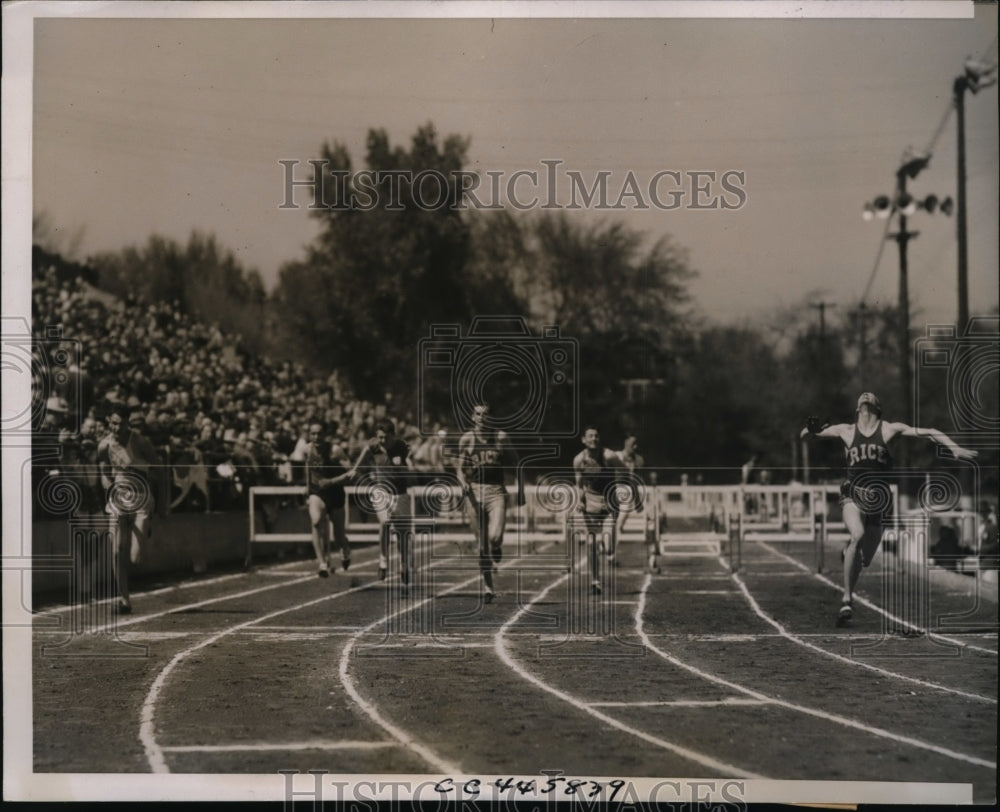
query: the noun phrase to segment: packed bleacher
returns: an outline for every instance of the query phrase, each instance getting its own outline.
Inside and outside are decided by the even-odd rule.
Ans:
[[[97,445],[106,431],[105,416],[114,402],[128,407],[129,423],[152,441],[163,462],[155,488],[163,511],[212,511],[244,509],[251,485],[302,483],[309,423],[334,424],[352,459],[374,432],[374,423],[386,414],[386,405],[355,399],[334,373],[325,378],[309,373],[301,364],[259,357],[246,350],[240,337],[186,317],[176,303],[148,303],[118,299],[96,289],[79,277],[61,282],[53,266],[36,269],[32,287],[33,387],[37,420],[33,425],[35,516],[61,516],[64,506],[45,482],[74,466],[83,470],[83,478],[93,480]],[[399,435],[410,442],[416,459],[442,459],[431,447],[442,442],[437,431],[424,439],[406,414],[395,416]],[[101,500],[87,500],[85,505],[98,512]]]
[[[309,424],[338,425],[337,434],[353,460],[375,431],[375,423],[387,414],[387,405],[356,399],[335,373],[325,377],[309,373],[302,364],[259,357],[246,349],[240,337],[186,317],[177,303],[151,303],[118,299],[91,286],[80,277],[60,279],[54,267],[36,268],[32,288],[33,372],[33,506],[35,518],[61,518],[72,510],[100,514],[105,506],[96,460],[97,446],[107,430],[105,416],[115,402],[127,406],[130,424],[153,442],[162,462],[154,485],[159,512],[244,510],[253,485],[302,484]],[[456,436],[437,424],[425,437],[412,422],[412,413],[394,414],[399,435],[409,443],[417,470],[444,470]],[[983,508],[980,568],[997,569],[996,507]],[[953,554],[931,554],[940,566],[952,567]],[[75,494],[69,501],[60,484],[72,479]]]

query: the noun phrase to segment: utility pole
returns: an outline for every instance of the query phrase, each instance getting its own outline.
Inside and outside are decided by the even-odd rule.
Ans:
[[[858,324],[860,340],[860,350],[859,365],[863,373],[866,364],[867,356],[867,334],[866,330],[867,324],[867,308],[865,302],[861,301],[858,310]]]
[[[826,308],[831,307],[835,307],[837,303],[822,301],[815,303],[810,303],[810,307],[818,310],[820,315],[820,337],[821,345],[825,345],[825,316]]]
[[[836,307],[834,302],[821,301],[817,303],[809,303],[810,307],[819,311],[820,320],[819,345],[819,357],[817,367],[819,378],[818,396],[821,402],[828,403],[833,396],[830,383],[830,376],[828,370],[828,357],[826,339],[826,330],[825,315],[827,307]]]
[[[953,89],[957,123],[957,169],[956,214],[958,294],[958,322],[957,336],[964,336],[968,322],[967,241],[966,186],[964,94],[969,84],[965,75],[956,78]]]
[[[929,164],[930,156],[919,156],[908,159],[897,171],[897,185],[896,196],[899,215],[899,231],[888,234],[887,239],[896,240],[899,251],[899,269],[900,273],[898,301],[899,321],[899,343],[903,418],[907,423],[912,423],[912,375],[910,359],[910,341],[907,246],[909,241],[917,237],[920,232],[907,230],[907,212],[911,207],[911,199],[907,191],[907,180],[915,177]]]
[[[910,359],[910,339],[907,243],[918,236],[920,232],[907,230],[907,211],[913,207],[912,199],[907,192],[907,180],[914,178],[929,164],[930,155],[911,157],[897,171],[897,187],[896,196],[899,213],[899,230],[895,233],[890,233],[886,238],[896,240],[899,251],[899,268],[900,272],[898,301],[899,321],[899,343],[903,418],[905,422],[913,424],[913,412],[912,373]],[[904,444],[900,449],[900,466],[905,468],[908,462],[907,448]]]
[[[996,83],[996,66],[979,63],[969,59],[965,65],[965,73],[956,78],[953,85],[953,98],[957,122],[957,165],[956,218],[958,277],[958,335],[963,336],[966,331],[969,316],[968,307],[968,259],[967,236],[966,181],[965,127],[964,95],[967,89],[975,94],[980,89]]]

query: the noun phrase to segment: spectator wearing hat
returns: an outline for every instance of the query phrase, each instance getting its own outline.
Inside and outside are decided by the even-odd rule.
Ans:
[[[44,433],[58,434],[59,431],[67,427],[69,407],[68,402],[63,398],[57,395],[53,395],[46,401],[44,418],[43,419],[41,429]]]

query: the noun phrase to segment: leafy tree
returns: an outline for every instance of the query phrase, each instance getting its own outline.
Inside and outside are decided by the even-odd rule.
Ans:
[[[384,130],[371,130],[368,135],[365,163],[369,173],[363,182],[353,173],[349,154],[342,144],[323,145],[323,172],[316,179],[318,191],[312,215],[320,221],[322,229],[303,260],[282,267],[276,298],[283,316],[302,339],[311,361],[343,370],[360,395],[380,400],[385,392],[411,393],[415,385],[416,353],[419,340],[428,335],[428,325],[466,321],[474,295],[465,273],[469,252],[469,230],[457,205],[460,189],[456,173],[464,164],[468,141],[453,135],[440,142],[432,124],[417,129],[408,148],[392,147]],[[443,178],[440,196],[433,185]],[[431,178],[415,185],[411,179]]]
[[[530,318],[535,325],[559,325],[563,334],[580,342],[579,368],[580,414],[583,421],[602,422],[601,429],[609,440],[625,431],[642,432],[650,448],[665,424],[657,416],[663,390],[670,386],[674,373],[676,351],[694,327],[686,284],[695,274],[688,266],[686,253],[666,236],[647,247],[644,235],[618,222],[590,224],[572,220],[564,213],[545,212],[526,223],[522,270],[511,280],[520,298],[529,303]]]
[[[616,425],[604,427],[609,435],[653,420],[651,401],[623,407],[625,379],[645,379],[664,387],[672,374],[674,349],[692,327],[686,283],[692,276],[684,250],[665,237],[649,245],[642,234],[620,223],[586,224],[552,213],[518,217],[504,211],[481,211],[462,207],[460,178],[469,142],[455,135],[440,140],[432,124],[419,128],[406,148],[392,145],[383,129],[369,131],[362,172],[356,171],[346,147],[337,143],[323,145],[315,179],[316,194],[311,213],[322,226],[303,259],[284,265],[274,298],[283,320],[310,362],[341,370],[361,396],[380,401],[388,391],[405,400],[420,386],[437,416],[448,417],[455,380],[428,388],[426,379],[418,381],[419,350],[436,325],[455,325],[464,330],[477,317],[523,317],[538,338],[544,326],[558,325],[563,337],[579,341],[578,376],[568,383],[580,386],[581,402],[592,415],[615,415]],[[496,375],[496,396],[513,402],[524,394],[503,372]],[[553,420],[564,425],[567,413],[551,414]],[[552,408],[564,411],[579,405],[563,403]]]
[[[787,465],[788,435],[801,424],[797,416],[790,426],[790,412],[797,411],[787,390],[790,383],[772,346],[758,328],[743,326],[708,326],[691,340],[683,353],[672,398],[663,416],[672,427],[667,453],[671,466],[719,468],[707,478],[732,483],[735,469],[756,453],[762,456],[761,465]]]
[[[89,263],[96,271],[100,288],[119,296],[147,302],[174,301],[182,312],[201,321],[217,322],[225,331],[244,335],[248,348],[260,352],[267,347],[267,337],[261,326],[266,323],[266,292],[257,270],[246,270],[230,251],[220,247],[214,236],[193,231],[185,246],[159,235],[151,235],[144,246],[129,246],[121,251],[98,254]]]
[[[56,224],[48,211],[38,210],[33,213],[32,220],[32,243],[34,247],[48,257],[60,257],[60,263],[72,263],[80,259],[80,250],[85,234],[85,227],[81,225],[70,231],[61,228]]]

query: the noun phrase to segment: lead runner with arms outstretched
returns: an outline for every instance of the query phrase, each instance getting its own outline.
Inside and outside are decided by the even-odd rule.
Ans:
[[[850,539],[843,552],[843,597],[837,620],[837,626],[849,625],[853,618],[853,592],[862,568],[870,564],[881,541],[884,516],[892,502],[885,476],[894,466],[887,444],[896,437],[925,437],[948,448],[957,460],[972,460],[978,455],[976,451],[962,448],[942,432],[929,428],[914,428],[904,423],[883,421],[881,404],[874,394],[866,391],[858,397],[855,423],[827,425],[817,417],[808,417],[801,437],[838,438],[844,443],[848,478],[841,484],[841,502],[844,520]]]

